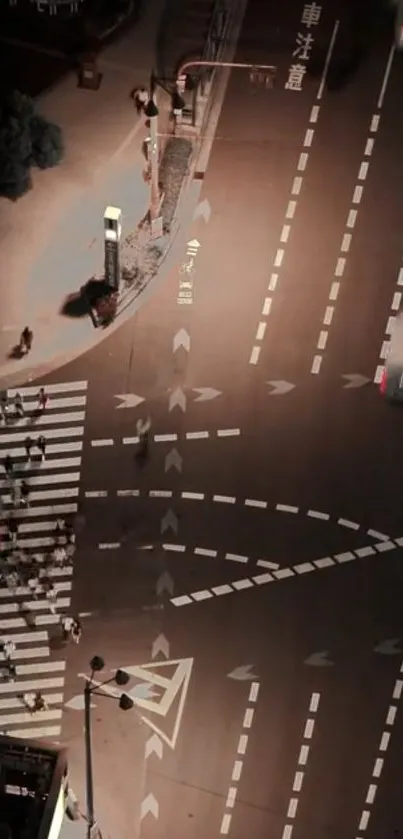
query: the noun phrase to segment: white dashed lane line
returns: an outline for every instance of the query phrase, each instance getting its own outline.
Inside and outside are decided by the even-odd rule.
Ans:
[[[403,536],[393,540],[383,541],[378,543],[331,556],[327,556],[316,560],[299,563],[295,565],[236,580],[232,582],[205,589],[195,591],[177,596],[170,599],[171,604],[176,607],[181,607],[229,594],[233,594],[240,591],[265,585],[283,580],[351,562],[368,557],[379,556],[403,546]]]
[[[268,318],[271,312],[273,297],[278,285],[280,271],[283,265],[286,252],[285,247],[288,243],[292,229],[292,225],[298,205],[298,200],[303,184],[303,174],[306,170],[309,159],[309,151],[314,139],[316,126],[319,118],[325,79],[332,55],[339,26],[339,21],[336,21],[334,27],[326,58],[324,72],[316,96],[316,102],[311,109],[308,127],[305,131],[303,142],[297,165],[297,173],[293,179],[290,195],[280,236],[280,242],[274,257],[271,274],[261,313],[261,318],[256,329],[255,341],[250,354],[249,363],[257,366],[260,356],[262,342],[265,336]]]
[[[281,503],[272,505],[267,501],[261,499],[241,498],[218,494],[210,495],[206,493],[183,491],[176,494],[173,490],[163,489],[153,489],[145,490],[131,489],[116,490],[117,497],[129,497],[172,498],[176,495],[178,500],[211,501],[218,504],[233,505],[238,503],[246,507],[306,516],[306,517],[334,523],[341,527],[356,531],[365,529],[362,524],[340,517],[331,516],[329,513],[312,509],[305,510],[298,506]],[[105,498],[109,496],[107,490],[85,491],[85,498]],[[367,534],[375,539],[387,541],[389,536],[377,530],[367,529]]]
[[[400,312],[402,305],[403,270],[403,265],[399,270],[396,283],[396,287],[393,294],[390,311],[385,329],[384,338],[381,347],[379,361],[375,371],[373,380],[377,384],[381,383],[384,369],[385,361],[389,351],[391,336],[393,332],[396,320],[396,316]]]
[[[225,429],[219,429],[213,432],[205,430],[188,432],[182,435],[175,433],[154,434],[150,439],[155,443],[166,443],[182,441],[184,440],[189,441],[204,439],[210,439],[234,437],[239,437],[242,431],[238,428],[227,428]],[[116,441],[112,438],[106,438],[92,439],[91,444],[92,448],[110,447],[121,444],[126,445],[138,445],[140,441],[138,436],[129,436]]]
[[[330,287],[328,299],[322,321],[322,327],[319,332],[317,343],[311,366],[311,373],[317,376],[320,372],[325,352],[327,346],[330,328],[334,318],[336,305],[342,285],[342,279],[344,275],[360,204],[363,196],[365,181],[367,177],[371,158],[380,121],[381,111],[390,74],[395,50],[392,45],[388,58],[376,109],[372,116],[366,141],[362,160],[360,164],[345,225],[335,266],[333,278]]]

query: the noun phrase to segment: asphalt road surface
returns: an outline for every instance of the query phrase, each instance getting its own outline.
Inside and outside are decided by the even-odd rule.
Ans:
[[[23,511],[25,547],[32,551],[50,545],[56,513],[78,512],[75,568],[58,570],[58,611],[82,615],[82,643],[62,645],[56,621],[34,637],[8,614],[17,609],[6,592],[0,626],[16,638],[17,683],[0,685],[0,723],[8,732],[57,739],[69,746],[72,784],[85,809],[82,689],[90,658],[99,653],[107,662],[99,682],[124,667],[134,708],[124,713],[116,705],[122,691],[111,683],[95,695],[92,715],[96,812],[105,836],[196,838],[224,835],[257,839],[396,839],[403,829],[400,765],[403,676],[401,473],[401,412],[384,403],[377,387],[393,318],[400,307],[402,181],[400,162],[403,125],[400,104],[402,69],[384,14],[365,16],[361,7],[299,5],[294,0],[267,11],[265,4],[249,0],[235,60],[277,65],[275,88],[238,70],[230,77],[195,218],[189,220],[187,245],[173,269],[138,313],[91,352],[42,381],[51,398],[45,416],[34,416],[37,383],[21,389],[28,416],[2,433],[2,452],[22,446],[27,429],[44,429],[49,441],[46,463],[36,466],[31,508]],[[15,696],[27,679],[53,697],[47,717],[23,715]],[[31,604],[47,627],[46,600]],[[149,425],[146,454],[139,443],[139,426]]]

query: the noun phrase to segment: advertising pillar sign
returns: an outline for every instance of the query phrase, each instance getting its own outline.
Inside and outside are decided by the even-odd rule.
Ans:
[[[121,209],[109,205],[104,212],[104,253],[105,281],[109,287],[115,291],[119,290],[120,278],[120,250],[121,228],[121,219],[122,213]]]

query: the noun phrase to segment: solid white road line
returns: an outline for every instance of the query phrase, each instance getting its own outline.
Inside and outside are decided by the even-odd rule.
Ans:
[[[10,698],[0,699],[0,711],[9,711],[15,709],[20,709],[22,706],[22,701],[15,696]],[[47,704],[53,705],[62,703],[64,697],[63,693],[47,694],[42,693],[43,697]],[[0,715],[0,729],[2,724],[3,719]],[[24,684],[24,692],[28,692],[27,690]],[[35,691],[40,688],[35,687]]]
[[[29,478],[29,486],[41,486],[50,484],[67,483],[79,483],[80,479],[80,472],[74,472],[70,473],[46,474],[34,475]],[[3,487],[7,487],[8,481],[3,481]]]
[[[75,440],[70,442],[65,441],[61,443],[49,444],[46,447],[46,461],[45,459],[46,468],[56,468],[50,465],[58,461],[56,460],[52,460],[51,455],[58,454],[64,455],[70,452],[82,452],[83,446],[83,440]],[[26,456],[25,447],[22,446],[17,448],[8,448],[7,451],[13,459],[17,459],[21,458],[25,461]],[[33,451],[33,458],[35,465],[39,463],[39,450],[35,448]],[[81,462],[81,458],[77,458],[80,462]]]
[[[64,592],[70,592],[72,588],[72,581],[58,582],[57,581],[53,584],[58,594]],[[28,587],[17,587],[15,591],[15,596],[26,598],[28,597],[32,597],[32,593]],[[9,588],[0,587],[0,601],[10,596]],[[49,569],[49,576],[55,578],[54,570],[60,570],[58,569]],[[43,586],[40,587],[40,592],[43,593]],[[71,568],[71,574],[74,569]],[[0,606],[0,611],[2,610],[2,606]],[[14,602],[13,600],[13,605],[17,605]]]
[[[37,430],[39,428],[42,433],[42,427],[50,425],[58,425],[66,423],[81,422],[82,424],[85,420],[85,411],[81,411],[52,414],[45,412],[33,418],[28,415],[20,419],[13,420],[13,427],[17,429],[24,429],[28,430],[33,429]]]
[[[15,510],[15,517],[19,519],[24,519],[34,517],[38,517],[42,515],[47,516],[54,515],[54,517],[76,513],[78,509],[77,503],[69,503],[67,504],[62,504],[50,506],[31,506],[28,508],[20,508]],[[56,525],[56,517],[55,519],[55,527]]]
[[[60,736],[61,730],[61,725],[57,726],[38,726],[26,729],[12,730],[12,736],[21,739],[37,739],[50,738],[54,739]]]
[[[4,634],[5,631],[9,631],[11,629],[21,629],[26,628],[27,624],[24,618],[0,618],[0,633]],[[60,614],[52,614],[49,609],[49,614],[35,614],[35,626],[45,626],[59,624],[60,620]],[[56,609],[59,608],[67,608],[70,604],[70,598],[62,598],[54,604]]]
[[[73,392],[82,390],[83,391],[87,391],[88,381],[78,381],[76,382],[68,382],[48,384],[45,388],[45,392],[50,396],[51,394]],[[7,390],[7,394],[10,398],[14,396],[19,392],[22,397],[29,396],[33,396],[37,397],[41,385],[32,386],[27,386],[15,388],[10,388]]]
[[[74,426],[65,428],[61,427],[59,429],[53,428],[49,429],[45,428],[41,429],[40,433],[44,436],[46,441],[52,439],[84,436],[84,426]],[[0,435],[0,444],[3,450],[11,443],[20,443],[24,444],[25,439],[34,429],[27,427],[24,431],[20,431],[13,433],[5,433]],[[67,450],[65,446],[62,444],[62,451]]]
[[[24,456],[22,462],[16,462],[14,469],[15,473],[24,478],[29,477],[33,471],[35,474],[39,468],[42,474],[44,474],[51,470],[75,469],[80,468],[82,461],[81,456],[69,458],[49,458],[47,450],[47,455],[46,460],[41,462],[39,456],[28,463]],[[18,459],[9,452],[8,452],[13,459]]]
[[[47,642],[48,638],[48,634],[47,631],[32,631],[24,633],[15,633],[9,636],[8,637],[5,633],[0,640],[3,641],[10,636],[16,645],[24,643],[34,643]]]
[[[65,671],[66,667],[66,660],[60,660],[58,661],[52,661],[23,665],[17,665],[16,668],[17,676],[20,677],[28,675],[31,675],[47,673]]]
[[[28,725],[32,722],[34,715],[27,711],[20,712],[22,713],[9,714],[5,714],[0,717],[0,725],[3,727],[7,727],[11,725],[19,725],[23,724]],[[53,709],[48,711],[45,710],[40,712],[36,715],[36,720],[40,719],[46,722],[53,720],[61,719],[62,713],[62,709]]]
[[[50,689],[59,689],[64,687],[64,677],[58,677],[54,678],[49,678],[30,680],[19,681],[14,683],[10,682],[0,682],[0,694],[10,693],[14,693],[21,688],[25,692],[29,692],[33,690],[40,690],[41,692]]]
[[[31,659],[42,658],[46,658],[50,656],[50,651],[48,647],[32,648],[22,649],[18,650],[18,661],[24,659],[24,660]],[[4,662],[5,658],[4,654],[0,652],[0,662]],[[8,634],[3,632],[2,634]],[[17,674],[18,672],[18,666],[17,668]]]
[[[19,604],[13,601],[0,604],[0,615],[17,613],[18,615],[20,612],[19,605],[23,605],[27,609],[34,614],[42,610],[49,611],[49,603],[46,598],[34,600],[26,600],[23,604]],[[58,608],[69,608],[71,601],[71,597],[59,597],[54,605]],[[39,617],[35,614],[35,620]]]

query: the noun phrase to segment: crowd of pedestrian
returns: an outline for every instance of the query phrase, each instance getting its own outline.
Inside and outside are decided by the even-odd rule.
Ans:
[[[2,515],[2,540],[0,558],[0,588],[4,586],[15,599],[19,613],[24,619],[29,630],[37,625],[31,600],[45,599],[51,614],[57,616],[57,599],[58,593],[51,574],[52,569],[72,566],[76,547],[76,537],[73,518],[58,518],[55,524],[52,544],[45,553],[28,553],[19,539],[19,512],[21,508],[28,508],[30,504],[30,488],[28,479],[19,477],[19,471],[12,455],[7,453],[4,460],[5,482],[5,493],[10,503],[6,516]],[[0,640],[0,652],[2,656],[0,663],[0,676],[6,681],[15,681],[18,675],[15,660],[16,646],[12,637],[2,636]],[[0,406],[0,421],[6,425],[13,415],[18,418],[26,415],[21,395],[17,393],[12,400],[2,396]],[[79,643],[82,629],[79,618],[59,613],[58,623],[64,640]],[[47,710],[47,702],[38,690],[36,693],[24,693],[16,695],[30,713]],[[24,443],[26,462],[31,463],[32,451],[37,447],[42,462],[46,455],[46,439],[42,434],[35,440],[28,436]],[[38,394],[38,411],[44,411],[48,403],[48,396],[42,387]],[[0,495],[0,506],[3,507],[3,499]]]

